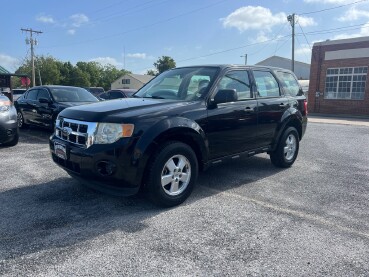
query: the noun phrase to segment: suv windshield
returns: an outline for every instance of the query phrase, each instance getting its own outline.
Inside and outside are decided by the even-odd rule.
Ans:
[[[56,102],[98,102],[99,100],[89,92],[86,90],[82,88],[74,87],[58,87],[54,88],[50,88],[51,93]]]
[[[200,99],[206,96],[213,81],[219,69],[215,67],[193,67],[191,68],[182,68],[170,70],[163,73],[151,81],[136,93],[134,97],[154,98],[163,99],[170,99],[190,101]]]

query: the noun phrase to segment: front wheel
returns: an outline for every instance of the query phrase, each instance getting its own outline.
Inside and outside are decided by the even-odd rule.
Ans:
[[[160,206],[169,207],[178,205],[187,199],[191,193],[198,175],[198,164],[196,156],[192,148],[185,144],[180,142],[168,142],[160,149],[152,160],[149,169],[147,183],[147,189],[148,195],[151,201]]]
[[[18,111],[17,114],[18,127],[21,128],[25,128],[28,126],[26,123],[25,124],[24,117],[21,111]]]
[[[288,127],[284,132],[280,139],[276,149],[270,153],[270,157],[271,161],[275,166],[285,168],[290,167],[295,161],[297,157],[299,149],[299,136],[297,130],[293,127]]]

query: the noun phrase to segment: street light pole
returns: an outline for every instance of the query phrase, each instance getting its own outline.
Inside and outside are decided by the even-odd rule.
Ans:
[[[239,56],[242,57],[246,58],[245,59],[245,65],[247,65],[247,54]]]

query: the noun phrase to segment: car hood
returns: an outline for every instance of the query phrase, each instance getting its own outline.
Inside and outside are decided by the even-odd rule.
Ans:
[[[71,107],[64,110],[60,113],[60,116],[81,121],[96,122],[108,122],[117,123],[122,122],[122,118],[126,119],[131,118],[138,117],[142,118],[148,116],[154,116],[177,114],[181,107],[188,106],[188,102],[166,99],[132,98],[128,98],[124,99],[121,99],[105,101],[76,107]]]

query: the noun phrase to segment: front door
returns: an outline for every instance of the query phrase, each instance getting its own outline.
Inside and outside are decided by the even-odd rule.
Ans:
[[[223,103],[219,104],[215,107],[208,109],[208,120],[205,131],[208,138],[210,154],[210,159],[214,159],[229,155],[246,151],[255,148],[256,144],[257,120],[258,117],[257,102],[253,95],[250,84],[248,71],[245,69],[241,70],[235,70],[229,71],[221,78],[216,87],[216,91],[223,89],[235,89],[239,100],[233,102]]]

